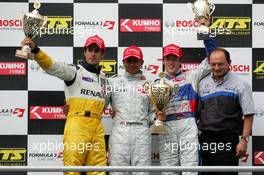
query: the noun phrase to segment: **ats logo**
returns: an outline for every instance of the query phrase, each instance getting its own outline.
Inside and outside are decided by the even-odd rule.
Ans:
[[[41,28],[40,32],[40,36],[46,34],[51,34],[49,35],[56,34],[58,35],[63,34],[74,34],[74,31],[72,25],[73,18],[70,16],[47,16],[47,22],[45,26]],[[38,32],[38,30],[35,31]]]
[[[26,63],[24,62],[0,62],[0,75],[26,75]]]
[[[263,165],[264,163],[264,152],[254,152],[254,165]]]
[[[256,64],[256,68],[253,72],[255,75],[256,79],[264,79],[264,61],[257,61]]]
[[[159,19],[120,19],[120,31],[123,32],[160,32],[161,30],[161,20]]]
[[[25,109],[23,108],[3,108],[1,109],[0,110],[0,117],[14,117],[23,118],[24,112],[25,114]]]
[[[212,29],[226,29],[224,33],[220,33],[221,30],[216,30],[219,32],[216,34],[234,35],[250,35],[251,31],[251,17],[212,17],[212,25],[209,27]]]
[[[63,111],[63,107],[61,106],[30,106],[30,119],[52,119],[59,120],[66,119],[66,117]]]
[[[26,165],[26,154],[27,150],[24,148],[0,148],[0,165],[3,166],[13,166]]]
[[[116,68],[117,62],[114,60],[102,60],[100,63],[100,65],[102,69],[103,72],[107,75],[111,74],[110,75],[116,74]]]

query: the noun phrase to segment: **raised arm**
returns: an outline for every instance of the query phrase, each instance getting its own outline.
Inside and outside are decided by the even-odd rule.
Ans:
[[[56,61],[39,49],[35,43],[29,38],[25,38],[22,42],[22,45],[28,44],[31,48],[33,53],[35,54],[35,58],[34,59],[44,71],[51,75],[55,76],[65,81],[71,81],[75,78],[76,74],[76,67],[73,65],[69,65],[65,63]]]
[[[190,80],[194,85],[195,86],[197,86],[199,81],[205,76],[209,73],[210,73],[211,69],[208,61],[208,57],[211,51],[215,48],[216,48],[216,42],[215,38],[210,38],[206,40],[204,40],[204,41],[206,57],[195,70],[192,70],[189,78]]]

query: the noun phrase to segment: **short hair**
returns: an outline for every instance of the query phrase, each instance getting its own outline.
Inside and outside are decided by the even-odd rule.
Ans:
[[[231,63],[230,54],[227,50],[223,48],[217,47],[218,48],[214,48],[210,53],[208,56],[208,59],[210,63],[210,58],[212,53],[218,51],[222,51],[224,54],[227,62],[230,63]]]

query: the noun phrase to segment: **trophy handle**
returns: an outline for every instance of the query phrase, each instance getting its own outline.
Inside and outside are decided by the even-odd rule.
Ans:
[[[146,91],[149,95],[150,91],[150,84],[147,80],[143,85],[143,87],[144,91]]]
[[[43,23],[41,27],[42,28],[45,26],[48,20],[48,17],[47,16],[43,16]]]
[[[215,9],[215,5],[211,3],[209,3],[211,11],[209,15],[210,17],[211,15],[214,11]]]
[[[196,18],[196,15],[194,15],[198,12],[197,11],[194,5],[194,4],[191,4],[191,8],[193,12],[194,13],[192,13],[194,18]]]

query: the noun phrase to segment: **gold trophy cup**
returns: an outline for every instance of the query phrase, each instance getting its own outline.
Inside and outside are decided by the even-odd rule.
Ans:
[[[34,6],[35,9],[31,12],[24,14],[23,19],[23,29],[25,36],[32,39],[38,34],[41,29],[45,24],[47,20],[47,18],[40,15],[38,9],[39,9],[41,5],[39,1],[35,1]],[[34,59],[34,55],[35,54],[31,53],[31,49],[29,45],[24,45],[21,50],[16,50],[16,52],[15,56],[18,57],[26,59]]]
[[[199,22],[200,26],[197,29],[197,39],[199,40],[203,40],[208,39],[210,34],[209,21],[211,15],[214,11],[215,9],[215,5],[211,3],[210,3],[206,0],[196,0],[192,5],[192,9],[194,16],[195,20]]]
[[[164,78],[166,73],[162,72],[159,75],[160,79],[154,82],[156,83],[152,84],[151,86],[149,82],[146,82],[143,86],[144,90],[147,92],[150,99],[152,105],[155,111],[157,112],[159,111],[164,112],[165,109],[171,97],[173,90],[178,91],[178,86],[175,86],[173,87],[166,83]],[[167,129],[162,120],[156,119],[153,124],[150,128],[150,132],[153,134],[163,134],[161,135],[167,134]]]

